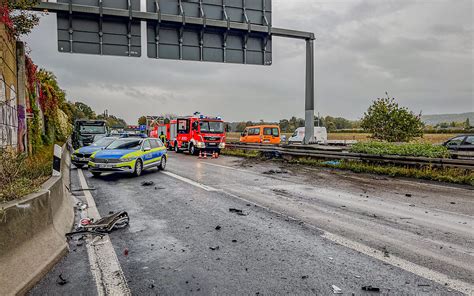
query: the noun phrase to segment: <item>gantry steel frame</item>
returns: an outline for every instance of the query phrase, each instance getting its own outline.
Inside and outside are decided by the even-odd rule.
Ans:
[[[71,14],[76,13],[101,16],[123,17],[130,20],[147,21],[155,21],[182,24],[189,24],[212,28],[232,30],[244,33],[256,32],[265,33],[272,37],[279,37],[305,40],[306,44],[306,68],[305,91],[305,136],[303,144],[310,144],[314,142],[314,93],[315,89],[314,76],[314,43],[315,37],[314,33],[253,24],[203,18],[191,17],[183,15],[176,15],[164,14],[159,12],[148,12],[132,10],[129,4],[130,10],[111,8],[80,5],[69,3],[41,2],[33,9],[39,11],[46,11],[56,13],[67,13]]]

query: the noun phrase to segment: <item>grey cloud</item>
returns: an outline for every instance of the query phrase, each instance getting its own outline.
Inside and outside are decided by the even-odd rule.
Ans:
[[[453,113],[474,110],[473,79],[473,29],[472,0],[447,1],[374,0],[319,1],[313,0],[273,0],[274,26],[311,31],[316,34],[316,112],[359,119],[373,99],[383,95],[386,90],[411,109],[425,113]],[[270,67],[216,64],[133,58],[105,57],[57,53],[55,22],[55,15],[43,19],[40,27],[26,39],[31,49],[33,59],[41,66],[54,71],[70,99],[85,101],[99,111],[106,109],[132,123],[141,115],[166,113],[189,114],[195,111],[223,116],[226,120],[275,120],[294,115],[304,117],[304,41],[274,38],[274,64]]]

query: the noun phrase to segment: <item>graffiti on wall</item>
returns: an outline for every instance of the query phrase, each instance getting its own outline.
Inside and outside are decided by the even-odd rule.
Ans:
[[[4,147],[9,146],[17,147],[18,141],[18,114],[16,92],[14,85],[8,86],[5,81],[3,75],[0,75],[0,147]]]

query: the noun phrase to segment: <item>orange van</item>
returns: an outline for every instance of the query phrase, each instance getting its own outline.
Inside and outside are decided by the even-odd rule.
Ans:
[[[280,144],[281,141],[280,136],[280,129],[278,125],[260,125],[258,126],[250,126],[245,128],[245,129],[241,134],[240,143],[251,143],[272,144]]]

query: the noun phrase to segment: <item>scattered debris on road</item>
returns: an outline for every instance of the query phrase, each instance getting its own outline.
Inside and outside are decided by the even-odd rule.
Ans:
[[[456,204],[456,202],[450,202],[450,204]]]
[[[232,242],[235,243],[238,241],[235,239],[233,239]]]
[[[278,195],[287,195],[289,194],[287,190],[283,189],[272,189],[272,191]]]
[[[143,181],[142,183],[141,181],[141,186],[150,186],[154,185],[154,182],[152,181]]]
[[[219,250],[220,247],[218,246],[214,246],[216,247],[209,247],[209,249],[215,251],[215,250]]]
[[[154,187],[155,190],[162,190],[166,188],[163,187]]]
[[[64,279],[62,275],[63,274],[59,274],[58,278],[56,282],[58,285],[62,286],[68,283],[68,280]]]
[[[384,257],[390,257],[390,255],[388,250],[385,245],[382,249],[382,251],[384,255]]]
[[[80,225],[82,226],[86,226],[91,224],[92,222],[93,221],[89,218],[84,218],[80,220]]]
[[[371,286],[372,285],[367,285],[369,286],[363,286],[362,289],[364,291],[376,292],[380,292],[380,288]]]
[[[244,213],[243,210],[234,208],[229,208],[229,212],[233,213],[237,213],[235,214],[242,216],[247,216],[248,214],[249,213]]]
[[[265,171],[262,173],[267,175],[280,174],[288,174],[288,171],[282,170],[276,170],[270,169],[272,170]]]
[[[408,194],[405,194],[406,197],[412,197],[412,194],[406,193]]]
[[[124,256],[128,256],[129,252],[129,249],[127,248],[125,248],[123,252]]]
[[[221,228],[220,224],[219,226],[218,224],[215,228],[215,230],[220,230]]]
[[[305,279],[309,278],[308,277],[308,275],[304,275],[300,278]]]
[[[342,294],[342,290],[338,287],[334,285],[331,286],[333,290],[334,295],[335,294]]]
[[[418,284],[418,287],[428,287],[431,285],[429,284]]]
[[[103,236],[104,234],[109,233],[114,230],[126,227],[129,223],[129,217],[127,212],[123,211],[119,211],[119,212],[112,214],[102,218],[95,222],[87,218],[86,218],[81,220],[81,227],[75,231],[66,234],[66,236],[70,236],[78,234],[82,234],[87,233],[99,235]],[[86,223],[86,219],[90,220]]]

